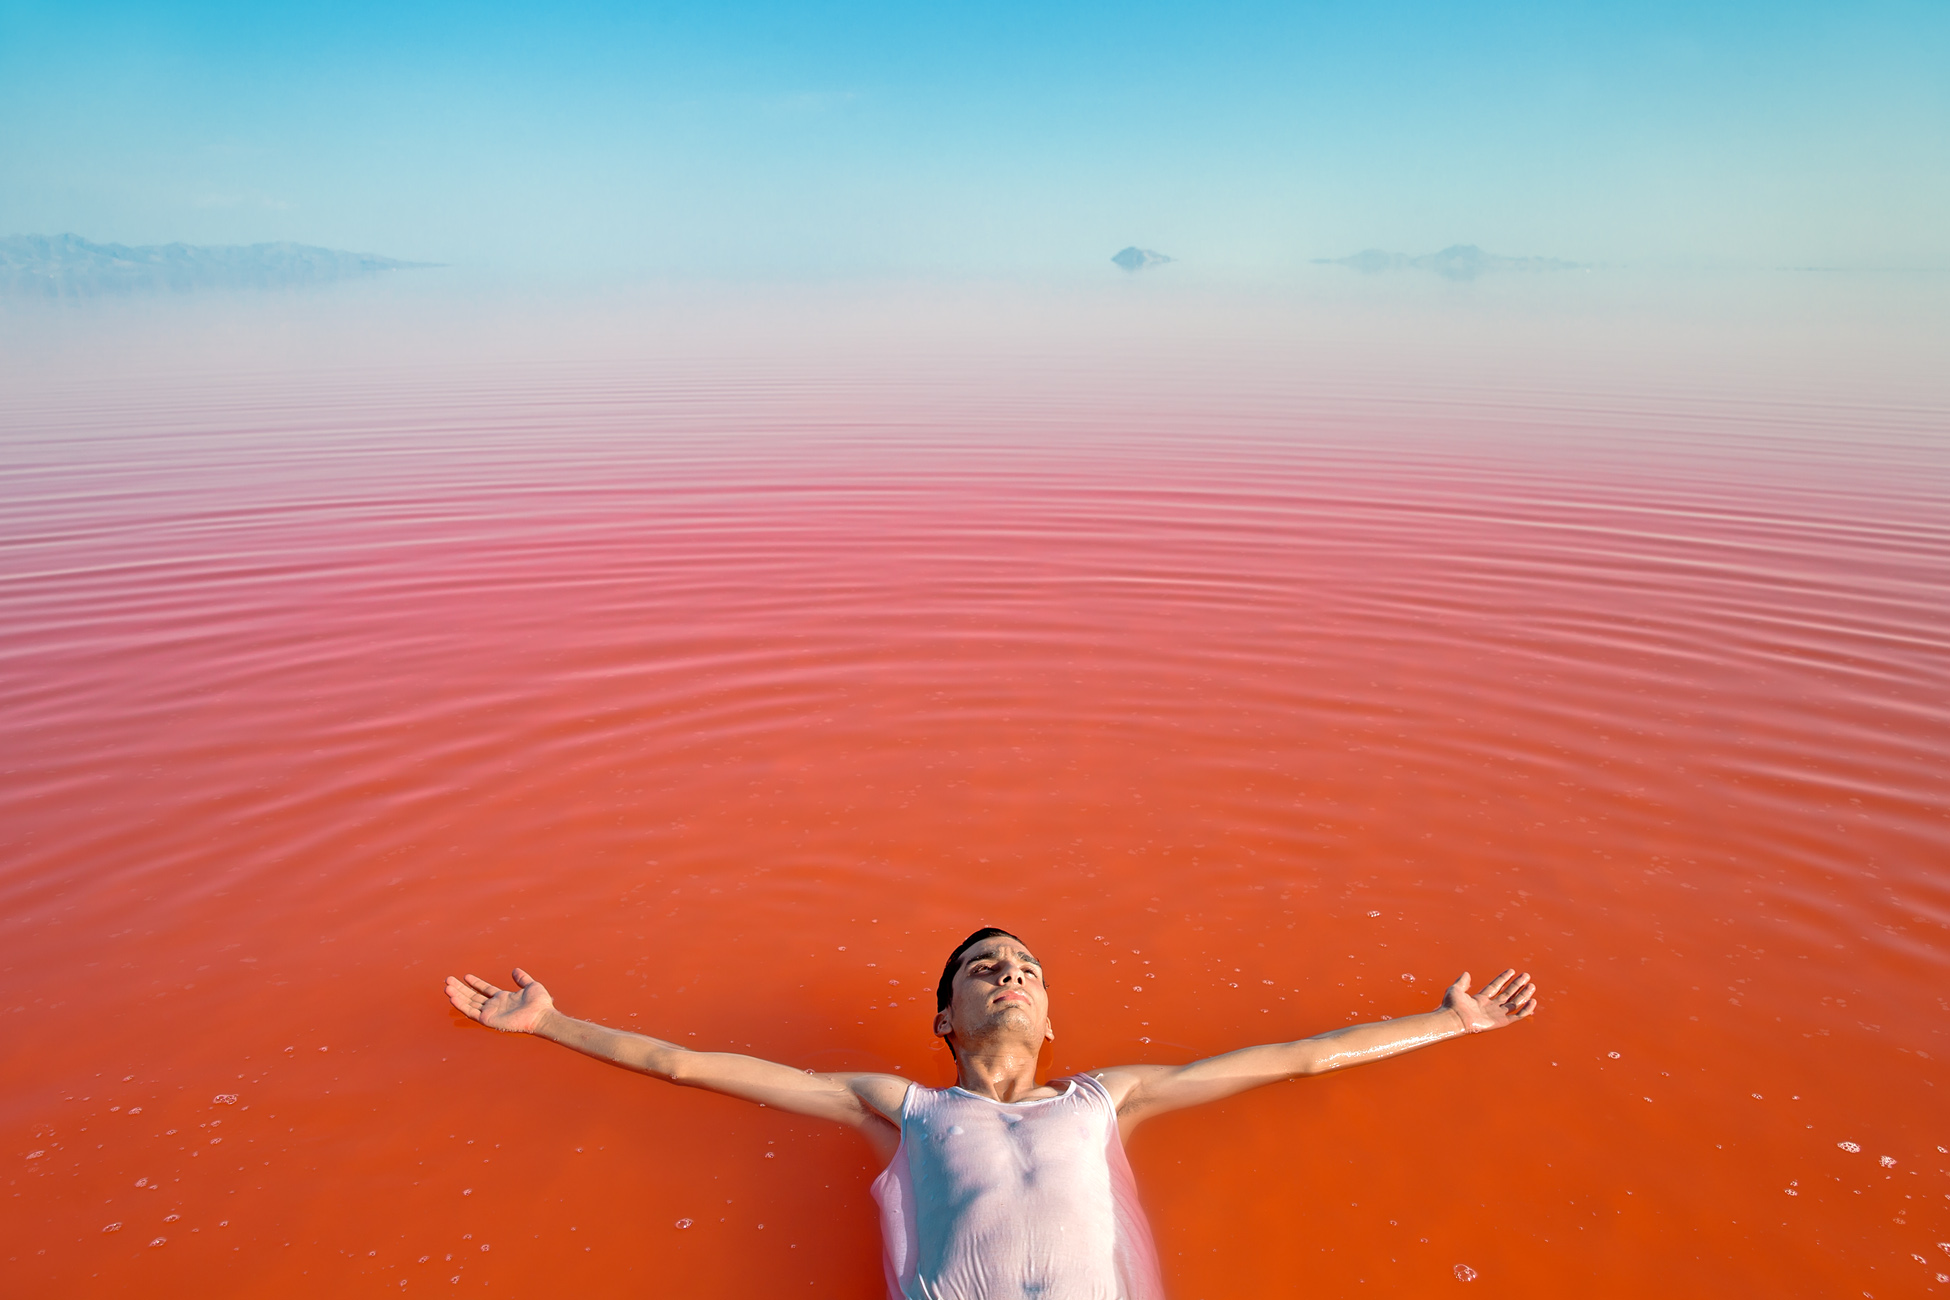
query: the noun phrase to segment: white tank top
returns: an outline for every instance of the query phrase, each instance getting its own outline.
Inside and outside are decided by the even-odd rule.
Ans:
[[[900,1144],[892,1161],[871,1187],[881,1212],[889,1300],[1163,1300],[1156,1255],[1119,1136],[1114,1106],[1106,1087],[1090,1076],[1075,1076],[1059,1096],[1005,1104],[956,1087],[940,1090],[911,1085],[903,1100]]]

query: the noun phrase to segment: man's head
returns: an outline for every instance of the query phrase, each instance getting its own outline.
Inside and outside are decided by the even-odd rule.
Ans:
[[[937,1015],[933,1030],[947,1041],[951,1049],[1003,1035],[1038,1041],[1055,1037],[1049,1021],[1049,1003],[1041,965],[1017,936],[999,928],[986,926],[967,937],[950,955],[937,987]]]

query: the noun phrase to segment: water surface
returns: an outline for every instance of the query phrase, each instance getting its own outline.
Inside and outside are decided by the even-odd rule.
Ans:
[[[886,1068],[945,1083],[928,998],[945,949],[978,924],[1015,927],[1048,960],[1058,1034],[1050,1070],[1187,1058],[1431,1006],[1457,972],[1534,971],[1546,1009],[1525,1027],[1156,1121],[1132,1145],[1174,1297],[1430,1294],[1465,1279],[1483,1295],[1898,1295],[1948,1291],[1950,927],[1950,486],[1937,298],[1744,285],[1723,297],[1664,288],[1395,290],[1326,280],[1294,293],[696,291],[559,304],[349,295],[23,309],[8,315],[0,528],[0,916],[7,994],[0,1111],[13,1201],[0,1240],[11,1295],[340,1295],[440,1289],[524,1295],[873,1296],[880,1284],[865,1145],[811,1122],[663,1086],[466,1023],[439,1000],[441,976],[527,966],[571,1013],[817,1068]]]

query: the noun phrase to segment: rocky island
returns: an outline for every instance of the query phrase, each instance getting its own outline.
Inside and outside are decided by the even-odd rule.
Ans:
[[[1112,256],[1111,261],[1127,271],[1136,271],[1153,266],[1173,262],[1175,259],[1152,250],[1132,246],[1128,246]]]

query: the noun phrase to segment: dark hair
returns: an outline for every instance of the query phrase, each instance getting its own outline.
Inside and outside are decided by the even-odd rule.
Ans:
[[[979,929],[962,941],[949,956],[937,986],[937,1012],[946,1010],[952,999],[952,986],[963,957],[968,950],[985,939],[997,936],[1018,937],[1008,930],[992,926]]]

